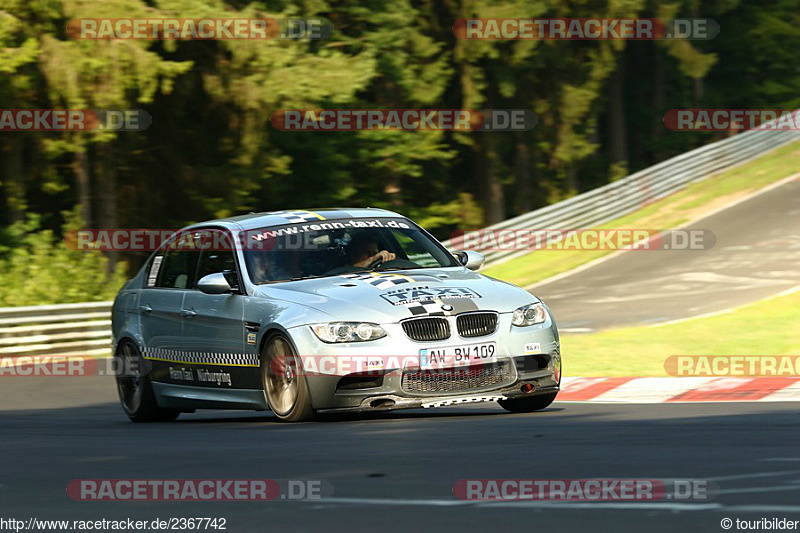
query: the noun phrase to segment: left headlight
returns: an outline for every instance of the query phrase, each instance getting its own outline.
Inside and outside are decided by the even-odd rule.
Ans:
[[[386,336],[385,330],[377,324],[362,322],[333,322],[311,325],[312,330],[318,338],[324,342],[332,343],[361,342],[379,339]]]
[[[536,303],[520,307],[513,312],[512,323],[515,326],[529,326],[539,324],[545,322],[547,319],[547,311],[542,303]]]

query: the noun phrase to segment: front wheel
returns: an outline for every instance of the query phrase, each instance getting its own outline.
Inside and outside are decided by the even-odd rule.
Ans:
[[[282,334],[274,334],[267,340],[262,351],[261,364],[262,381],[269,406],[275,415],[282,421],[291,422],[308,421],[313,419],[315,415],[312,405],[307,383],[302,371],[302,365],[289,340]]]
[[[142,359],[138,349],[131,341],[123,341],[118,349],[115,357],[117,361],[117,373],[116,377],[117,387],[122,408],[130,419],[134,422],[166,422],[175,420],[181,412],[175,409],[166,409],[158,407],[149,377],[142,374]]]
[[[528,413],[542,410],[550,406],[555,399],[558,393],[543,394],[527,398],[523,398],[507,400],[498,400],[499,405],[509,412],[516,413]]]

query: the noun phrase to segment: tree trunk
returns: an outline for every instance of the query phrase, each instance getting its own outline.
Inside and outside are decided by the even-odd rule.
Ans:
[[[388,199],[390,204],[396,209],[400,210],[404,203],[402,193],[402,176],[392,172],[387,177],[384,192]]]
[[[490,132],[485,132],[476,138],[474,145],[476,161],[475,169],[479,192],[482,199],[485,213],[485,222],[490,225],[505,220],[504,198],[502,186],[495,169],[497,156],[494,146],[494,142]]]
[[[567,166],[565,170],[566,184],[567,188],[567,192],[572,193],[577,193],[581,192],[580,188],[580,184],[578,182],[576,166],[572,163],[567,163]]]
[[[113,143],[98,144],[97,153],[97,169],[96,178],[98,209],[98,221],[101,228],[114,229],[119,228],[119,220],[117,212],[117,171]],[[115,265],[119,260],[119,251],[112,250],[106,254],[109,259],[108,268],[108,274],[112,273]]]
[[[24,222],[26,206],[26,196],[25,179],[23,173],[22,151],[23,145],[22,140],[19,134],[12,133],[7,135],[2,152],[2,178],[7,200],[7,206],[9,217],[9,222]]]
[[[665,132],[665,128],[663,117],[667,110],[665,108],[665,90],[664,67],[663,52],[662,48],[654,43],[651,44],[654,52],[652,56],[653,84],[652,107],[654,111],[652,138],[654,142],[654,152],[649,163],[655,163],[662,160],[661,150],[657,143],[662,137]]]
[[[515,207],[519,213],[525,213],[531,211],[534,205],[531,178],[531,171],[530,150],[527,144],[525,136],[525,132],[515,132],[516,142],[514,156],[514,165],[516,184]]]
[[[705,86],[704,81],[704,77],[694,78],[694,103],[695,107],[699,108],[702,106],[702,102],[704,98]],[[692,17],[696,18],[700,16],[699,11],[699,7],[696,2],[692,6]]]
[[[624,100],[625,98],[623,86],[623,66],[622,58],[625,56],[621,54],[619,63],[617,68],[611,76],[609,86],[609,115],[610,137],[610,154],[612,163],[627,162],[628,158],[627,136],[626,129]]]
[[[695,107],[701,107],[704,96],[704,77],[694,78],[694,101]]]
[[[85,146],[83,149],[75,153],[73,161],[73,171],[75,175],[77,187],[78,201],[81,208],[81,215],[84,227],[91,227],[92,220],[91,197],[91,190],[87,149]]]

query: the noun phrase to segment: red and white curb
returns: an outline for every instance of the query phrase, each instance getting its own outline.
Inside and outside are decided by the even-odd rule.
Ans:
[[[564,377],[561,385],[562,389],[558,396],[558,402],[628,403],[759,401],[767,402],[790,401],[800,401],[800,376],[787,377]],[[36,358],[30,357],[0,358],[0,375],[60,375],[57,371],[50,374],[33,372],[34,368],[48,364],[48,357],[56,361],[71,361],[69,376],[92,376],[98,369],[98,359],[91,357],[40,356]]]
[[[800,401],[800,377],[676,377],[654,378],[632,377],[563,377],[561,390],[556,401],[566,401],[608,403],[718,402],[729,401],[761,401],[765,402],[790,401]]]

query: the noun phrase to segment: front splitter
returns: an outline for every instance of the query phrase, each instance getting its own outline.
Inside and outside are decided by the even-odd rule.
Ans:
[[[317,410],[319,414],[332,413],[355,412],[376,412],[397,410],[401,409],[430,408],[442,407],[475,403],[492,402],[503,400],[516,399],[525,397],[529,398],[542,394],[557,392],[561,389],[557,386],[537,388],[534,392],[526,393],[521,391],[518,384],[512,389],[507,389],[472,395],[463,395],[457,396],[453,395],[437,397],[409,397],[394,395],[382,395],[365,398],[359,406]]]

